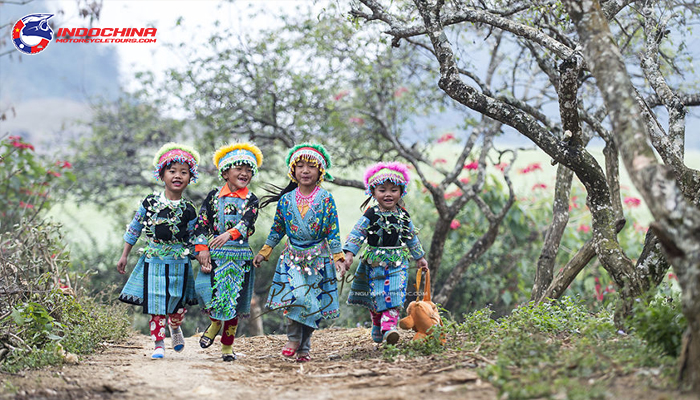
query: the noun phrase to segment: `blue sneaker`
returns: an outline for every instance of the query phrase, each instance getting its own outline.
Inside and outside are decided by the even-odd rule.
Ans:
[[[164,357],[164,348],[162,347],[156,347],[151,357],[153,359],[163,359]]]
[[[397,343],[400,339],[400,335],[397,330],[393,329],[386,331],[383,336],[383,340],[384,340],[389,344],[393,345]]]
[[[383,335],[381,331],[381,327],[379,326],[373,325],[371,332],[371,336],[373,341],[377,343],[382,343],[383,339]]]

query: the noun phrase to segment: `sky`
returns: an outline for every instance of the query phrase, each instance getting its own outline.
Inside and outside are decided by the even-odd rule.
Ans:
[[[214,27],[213,21],[219,20],[222,28],[231,28],[237,31],[254,31],[258,26],[274,24],[275,19],[270,16],[283,12],[291,12],[297,5],[308,4],[310,0],[260,0],[224,2],[217,0],[104,0],[99,20],[93,23],[94,28],[154,27],[158,29],[156,43],[135,43],[113,44],[119,55],[122,84],[128,90],[137,88],[133,78],[134,72],[149,70],[157,74],[169,68],[186,66],[186,62],[182,54],[175,49],[168,48],[167,44],[188,43],[192,47],[205,43],[210,34],[221,28]],[[80,27],[86,25],[86,21],[77,14],[76,0],[46,1],[51,13],[61,9],[65,12],[61,16],[61,25],[68,27]],[[262,7],[267,11],[264,16],[256,18],[248,18],[251,9]],[[94,46],[106,46],[103,44],[88,44]],[[179,27],[175,22],[181,17]]]

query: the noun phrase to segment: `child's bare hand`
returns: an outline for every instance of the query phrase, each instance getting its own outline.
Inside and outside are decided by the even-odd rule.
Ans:
[[[353,262],[354,258],[354,257],[353,253],[349,252],[345,252],[345,269],[348,270],[349,270]]]
[[[336,271],[340,274],[340,278],[344,276],[346,271],[347,271],[345,261],[337,260],[339,261],[335,261],[335,265]]]
[[[262,261],[266,260],[265,259],[261,254],[257,254],[254,258],[253,261],[253,265],[255,268],[259,268],[261,265]]]
[[[117,271],[121,274],[125,274],[126,270],[127,258],[125,257],[120,257],[117,264]]]
[[[209,243],[209,247],[212,249],[217,249],[221,247],[228,241],[231,239],[231,235],[228,231],[219,235],[215,238]]]
[[[428,264],[424,257],[419,258],[421,259],[416,260],[416,267],[424,271],[428,271]]]
[[[210,273],[211,271],[211,263],[210,254],[209,250],[202,250],[196,255],[196,259],[197,259],[201,266],[201,271],[204,273]]]

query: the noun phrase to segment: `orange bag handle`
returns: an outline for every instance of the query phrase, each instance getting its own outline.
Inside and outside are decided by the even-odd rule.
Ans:
[[[431,291],[430,274],[429,270],[425,270],[425,290],[424,294],[423,301],[431,301]],[[416,292],[417,294],[420,290],[421,276],[423,271],[419,268],[417,271],[416,284]]]

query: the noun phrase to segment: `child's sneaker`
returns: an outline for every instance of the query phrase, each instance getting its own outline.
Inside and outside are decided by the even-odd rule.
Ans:
[[[381,327],[377,325],[373,325],[371,332],[371,336],[373,341],[377,343],[381,343],[383,340],[383,335],[381,329]]]
[[[184,337],[182,332],[181,327],[173,328],[172,326],[168,325],[171,337],[172,344],[173,348],[176,352],[181,352],[184,348],[185,344]]]
[[[156,347],[151,357],[153,359],[163,359],[164,357],[164,348],[162,347]]]
[[[392,345],[397,343],[399,341],[400,337],[399,333],[396,329],[393,329],[386,331],[383,336],[383,340]]]

